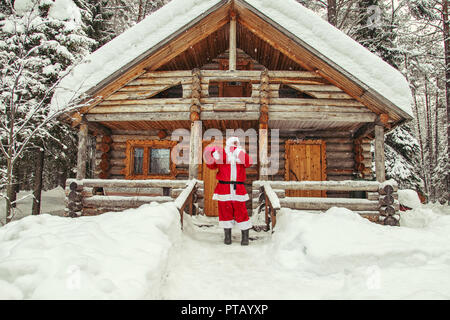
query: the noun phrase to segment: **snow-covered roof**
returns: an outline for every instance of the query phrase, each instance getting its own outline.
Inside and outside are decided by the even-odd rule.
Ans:
[[[270,0],[239,0],[253,7],[258,11],[298,38],[301,42],[334,67],[390,102],[412,118],[412,106],[413,99],[409,85],[404,76],[397,70],[354,40],[325,21],[313,12],[293,0],[274,1]],[[172,0],[171,2],[122,34],[100,48],[86,58],[84,62],[74,68],[68,76],[63,79],[52,100],[52,106],[57,109],[62,108],[75,97],[90,90],[119,70],[124,67],[168,37],[221,2],[220,0]]]

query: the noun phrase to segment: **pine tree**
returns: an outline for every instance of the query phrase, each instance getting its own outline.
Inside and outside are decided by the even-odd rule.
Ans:
[[[387,18],[386,9],[382,0],[360,0],[358,3],[358,17],[357,26],[353,32],[352,37],[372,52],[375,53],[382,58],[382,59],[398,69],[402,61],[402,55],[397,46],[397,29],[398,27],[395,20]]]
[[[388,133],[385,138],[386,166],[386,177],[389,179],[395,179],[399,184],[400,188],[411,189],[418,191],[423,192],[423,183],[420,172],[420,160],[419,156],[420,152],[420,147],[418,141],[414,137],[411,124],[405,124]]]
[[[94,51],[111,40],[117,35],[113,27],[113,18],[115,13],[113,8],[110,5],[108,0],[78,0],[74,2],[80,7],[84,23],[86,27],[85,31],[88,37],[95,40],[97,43],[93,48]]]

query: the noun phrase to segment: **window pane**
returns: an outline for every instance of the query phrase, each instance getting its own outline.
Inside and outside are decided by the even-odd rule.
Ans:
[[[170,149],[151,149],[149,150],[150,154],[150,166],[149,170],[151,174],[170,174]]]
[[[134,174],[143,174],[143,163],[144,149],[142,148],[134,148]]]

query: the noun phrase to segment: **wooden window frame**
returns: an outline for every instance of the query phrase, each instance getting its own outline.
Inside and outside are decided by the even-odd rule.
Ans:
[[[176,165],[170,157],[170,163],[169,167],[170,169],[170,173],[166,175],[158,174],[153,174],[149,173],[150,165],[149,150],[154,149],[169,149],[172,153],[172,149],[177,143],[176,141],[164,140],[128,140],[126,143],[125,173],[125,178],[132,180],[155,179],[176,179]],[[134,152],[133,152],[135,148],[144,148],[143,167],[143,174],[135,175],[133,171],[134,169]]]

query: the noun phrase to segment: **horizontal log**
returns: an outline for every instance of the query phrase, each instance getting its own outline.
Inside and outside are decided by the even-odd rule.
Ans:
[[[190,120],[190,112],[179,112],[175,113],[163,112],[156,112],[154,113],[119,113],[97,114],[87,114],[85,118],[89,121],[100,122],[112,122],[135,121],[165,121]]]
[[[333,85],[324,85],[322,84],[314,85],[294,84],[293,84],[289,86],[295,89],[300,91],[307,92],[311,91],[316,92],[343,92],[342,89],[339,88]]]
[[[325,112],[273,112],[269,111],[269,119],[272,120],[297,120],[295,119],[303,120],[333,122],[353,122],[357,123],[364,122],[372,122],[376,120],[377,115],[373,113],[351,113],[329,112],[323,111]]]
[[[348,180],[344,181],[302,181],[298,182],[288,181],[269,181],[269,182],[273,189],[294,190],[318,190],[341,191],[370,191],[374,192],[378,190],[380,183],[375,181],[361,181]],[[253,181],[253,188],[259,188],[263,185],[264,181]]]
[[[269,71],[268,73],[269,79],[276,78],[298,78],[309,79],[322,78],[314,72],[306,71]]]
[[[189,112],[190,104],[175,104],[165,105],[128,105],[98,106],[90,110],[87,114],[96,114],[119,113],[132,113],[159,112],[163,113],[164,112]]]
[[[347,114],[364,114],[369,113],[367,108],[353,107],[331,106],[325,105],[321,106],[307,105],[280,105],[271,103],[269,106],[269,111],[272,112],[290,112],[288,113],[295,112],[331,112]]]
[[[257,112],[215,112],[203,111],[200,116],[201,120],[258,120],[261,113]]]
[[[333,207],[341,207],[356,211],[378,211],[379,206],[377,201],[372,201],[365,199],[354,199],[332,198],[334,199],[326,198],[300,197],[288,197],[279,200],[282,207],[284,207],[299,210],[327,210]]]
[[[124,105],[172,105],[170,104],[179,105],[183,105],[192,103],[190,98],[159,98],[157,99],[152,99],[138,100],[134,99],[122,100],[106,100],[103,102],[98,105],[100,106]]]
[[[152,202],[156,202],[161,203],[174,201],[171,197],[165,196],[154,197],[138,196],[131,197],[113,196],[94,196],[83,199],[83,207],[96,207],[103,208],[101,207],[116,208],[133,208],[138,207],[144,204],[148,204]]]
[[[163,187],[184,188],[189,180],[180,180],[158,179],[136,180],[108,179],[106,180],[99,179],[85,179],[77,182],[81,183],[85,187],[93,187],[116,188],[142,188]],[[70,183],[77,180],[72,179],[68,179],[68,183]],[[199,181],[198,184],[203,185],[203,181]]]
[[[222,78],[226,79],[240,77],[247,77],[254,78],[257,80],[259,80],[261,76],[261,71],[255,70],[249,70],[251,71],[245,70],[226,71],[224,70],[201,70],[200,78],[207,78],[211,77]]]
[[[368,192],[367,195],[367,199],[370,200],[377,200],[378,202],[379,198],[379,193],[377,192]]]
[[[326,131],[328,130],[320,131],[307,131],[297,130],[293,132],[291,132],[280,130],[280,138],[283,139],[290,138],[291,135],[296,135],[308,137],[321,138],[331,138],[342,137],[346,137],[350,139],[350,132],[344,131]]]
[[[302,105],[325,106],[331,106],[352,107],[365,107],[364,105],[354,100],[343,100],[321,99],[310,99],[288,98],[278,98],[276,99],[271,99],[271,104],[278,105]]]
[[[209,97],[207,98],[201,98],[200,100],[202,104],[215,104],[222,103],[220,104],[233,103],[240,103],[259,104],[260,102],[259,98],[245,97]]]

